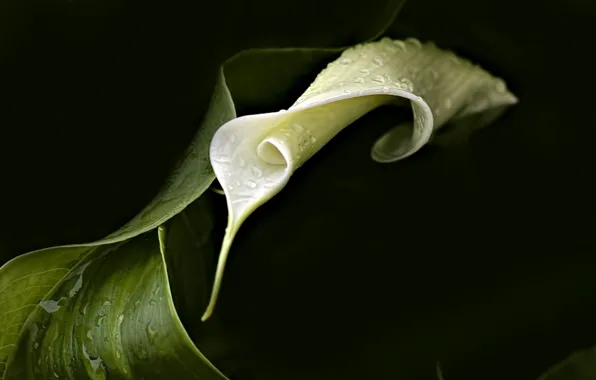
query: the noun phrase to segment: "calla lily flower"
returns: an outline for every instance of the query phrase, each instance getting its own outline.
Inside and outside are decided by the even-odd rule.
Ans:
[[[231,120],[218,129],[211,142],[210,151],[211,164],[226,196],[229,215],[227,228],[223,241],[210,301],[202,320],[207,320],[213,311],[219,292],[228,254],[234,238],[243,222],[259,207],[281,191],[288,183],[293,173],[343,129],[377,107],[390,104],[411,106],[414,121],[397,125],[377,140],[371,150],[371,158],[380,163],[390,163],[404,159],[420,150],[445,123],[492,110],[500,110],[517,102],[517,98],[508,90],[503,80],[495,77],[483,69],[449,51],[443,50],[430,43],[422,43],[416,39],[396,40],[385,38],[379,41],[363,44],[348,49],[319,74],[307,90],[287,110],[243,116]]]

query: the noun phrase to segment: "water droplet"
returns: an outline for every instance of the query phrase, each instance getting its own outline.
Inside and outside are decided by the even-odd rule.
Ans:
[[[59,378],[59,375],[55,372],[53,372],[53,374],[55,378]]]
[[[92,356],[87,354],[86,350],[85,349],[84,355],[89,361],[90,364],[94,372],[95,372],[100,368],[102,363],[102,359],[99,357]],[[83,346],[84,348],[86,347],[84,346]]]
[[[368,69],[362,68],[359,70],[361,73],[368,74],[370,71]]]
[[[103,302],[102,306],[108,307],[112,305],[111,301],[107,300]]]
[[[138,353],[138,355],[139,359],[144,360],[146,360],[148,356],[147,350],[143,347],[140,347]]]
[[[37,364],[40,365],[41,365],[41,357],[39,357],[37,361]]]
[[[401,84],[409,91],[413,91],[414,86],[411,80],[405,77],[400,79]]]
[[[447,109],[450,109],[452,107],[452,103],[451,99],[445,99],[444,103],[444,107]]]
[[[298,124],[293,124],[292,127],[297,133],[302,133],[304,131],[304,127],[302,125]]]
[[[382,58],[379,56],[375,56],[373,60],[374,63],[380,66],[384,65],[383,64]]]
[[[239,158],[238,164],[241,168],[245,167],[246,163],[244,159],[243,158]]]
[[[122,323],[124,319],[124,315],[122,314],[121,313],[118,317],[118,323],[120,324]]]
[[[93,340],[93,336],[91,330],[88,330],[86,335],[89,340]]]
[[[398,49],[399,50],[404,51],[406,50],[406,46],[404,42],[400,40],[394,40],[393,43]]]
[[[345,58],[340,61],[342,65],[348,65],[352,63],[352,60],[348,58]]]
[[[105,337],[104,338],[104,342],[109,343],[110,342],[110,338],[107,336]]]
[[[118,359],[121,358],[122,354],[120,350],[117,349],[116,352],[116,356]]]
[[[105,319],[105,315],[97,315],[95,319],[95,323],[97,327],[100,327]]]
[[[157,295],[159,292],[161,288],[162,287],[158,284],[156,284],[153,289],[152,293],[154,294],[152,295]]]
[[[155,342],[156,337],[158,333],[157,330],[152,327],[151,324],[148,324],[146,328],[146,332],[150,343],[154,344]]]
[[[311,136],[310,139],[311,143],[314,144],[316,143],[317,139],[315,136]]]
[[[134,303],[134,309],[135,311],[138,310],[139,307],[141,302],[139,301],[141,300],[136,300]]]
[[[350,94],[351,92],[351,91],[346,89],[347,90],[342,91],[346,94]]]
[[[39,303],[39,307],[40,305],[45,311],[49,313],[53,313],[59,310],[60,306],[58,301],[50,300],[44,300]]]
[[[380,83],[384,83],[385,81],[385,80],[381,75],[377,75],[375,76],[374,76],[372,80],[375,82]]]
[[[257,186],[256,182],[252,181],[253,180],[249,180],[246,182],[246,186],[252,189],[256,188]]]
[[[387,46],[386,49],[387,52],[384,53],[384,56],[387,56],[389,54],[394,54],[398,52],[398,51],[399,50],[392,46]]]
[[[360,78],[356,78],[354,81],[355,83],[359,83],[360,84],[364,83],[364,79],[359,77]]]
[[[38,349],[39,347],[39,342],[34,342],[34,346],[33,344],[34,349]]]
[[[88,311],[89,304],[84,304],[79,310],[82,315],[86,315],[87,313],[87,309]]]
[[[156,300],[152,299],[151,299],[149,303],[151,306],[156,306],[157,304]]]
[[[69,292],[69,297],[74,297],[81,288],[83,279],[82,280],[82,275],[83,274],[79,275],[77,280],[75,284],[71,289]]]
[[[420,41],[414,38],[409,38],[405,40],[407,41],[406,42],[413,46],[417,48],[420,48],[422,45]]]
[[[253,166],[251,170],[253,175],[257,178],[258,178],[262,177],[263,173],[262,172],[259,168]]]

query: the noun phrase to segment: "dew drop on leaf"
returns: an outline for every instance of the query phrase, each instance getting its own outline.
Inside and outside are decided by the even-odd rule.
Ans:
[[[157,330],[152,327],[151,324],[148,324],[146,328],[146,330],[147,336],[150,342],[150,343],[154,344],[155,342],[156,337],[158,333]]]
[[[140,347],[139,352],[139,359],[143,360],[147,360],[148,356],[147,350],[143,347]]]
[[[153,289],[153,295],[157,295],[160,290],[161,286],[160,288],[160,285],[156,285]]]
[[[44,300],[39,303],[39,307],[40,305],[45,311],[49,313],[53,313],[59,310],[61,306],[60,306],[58,301],[50,300]]]
[[[255,167],[252,167],[252,174],[257,178],[263,177],[262,176],[262,172],[259,168]]]
[[[378,75],[374,76],[372,80],[375,82],[380,83],[384,83],[385,81],[385,80],[382,76]]]
[[[86,315],[87,313],[87,309],[88,311],[89,304],[84,304],[79,310],[82,315]]]
[[[100,327],[105,319],[105,315],[97,315],[95,319],[95,323],[97,327]]]

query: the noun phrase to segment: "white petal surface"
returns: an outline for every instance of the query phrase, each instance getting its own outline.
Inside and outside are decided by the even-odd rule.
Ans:
[[[210,303],[203,317],[207,319],[213,311],[220,287],[226,260],[234,237],[241,225],[252,212],[279,192],[287,183],[292,173],[345,127],[372,110],[382,105],[394,103],[410,104],[414,121],[396,126],[376,141],[371,152],[372,159],[379,162],[394,162],[412,155],[428,142],[433,132],[452,119],[516,103],[517,99],[506,87],[503,81],[449,51],[441,50],[431,43],[423,44],[413,38],[404,41],[384,39],[380,41],[356,46],[347,50],[318,75],[306,92],[286,111],[245,116],[229,121],[217,131],[211,143],[211,163],[226,196],[229,213],[228,225],[222,246]]]

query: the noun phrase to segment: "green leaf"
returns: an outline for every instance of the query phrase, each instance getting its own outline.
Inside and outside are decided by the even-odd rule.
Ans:
[[[35,308],[43,297],[60,281],[81,258],[93,248],[87,247],[73,247],[69,248],[52,248],[25,254],[14,259],[0,269],[0,318],[2,322],[0,326],[0,379],[2,379],[8,359],[15,349],[22,326],[29,315]]]
[[[575,352],[564,360],[554,366],[541,376],[540,376],[538,380],[591,380],[596,378],[596,347]]]
[[[167,375],[179,378],[216,379],[225,378],[197,349],[181,323],[171,296],[169,281],[163,254],[167,235],[175,237],[177,242],[168,249],[169,262],[179,262],[188,256],[188,250],[192,249],[195,257],[213,253],[204,247],[212,232],[210,197],[202,197],[174,218],[167,228],[168,232],[162,227],[127,241],[96,247],[67,274],[51,292],[47,294],[27,320],[17,346],[15,356],[9,363],[5,379],[80,379],[84,378],[99,379],[107,378],[138,379],[162,378]],[[193,276],[199,283],[185,283],[181,290],[197,296],[198,304],[202,306],[200,288],[208,286],[207,277]],[[197,213],[191,228],[187,223],[188,214]],[[207,268],[195,267],[198,272]],[[175,275],[178,267],[169,275]]]
[[[0,268],[0,318],[8,323],[0,324],[0,380],[4,372],[17,344],[24,341],[19,335],[25,322],[38,303],[58,284],[69,276],[75,265],[79,268],[81,259],[100,255],[114,245],[140,235],[157,227],[178,213],[199,197],[205,191],[215,178],[208,158],[208,147],[215,130],[225,122],[235,117],[235,111],[221,71],[220,70],[211,104],[202,124],[181,161],[175,169],[160,193],[140,214],[119,230],[102,240],[87,244],[51,248],[33,252],[17,257]],[[45,306],[53,307],[51,303]]]
[[[480,68],[448,51],[439,49],[431,43],[423,44],[414,38],[402,41],[385,38],[380,41],[361,45],[345,50],[339,58],[329,64],[288,110],[250,115],[237,118],[223,125],[214,136],[211,146],[211,161],[218,179],[225,193],[228,206],[228,224],[222,245],[210,302],[203,319],[208,319],[214,309],[223,276],[227,256],[234,238],[243,222],[258,208],[282,190],[294,172],[344,128],[375,108],[386,104],[411,105],[413,121],[396,126],[379,138],[372,148],[371,157],[378,162],[395,162],[415,153],[430,140],[432,134],[450,120],[460,120],[516,103],[517,99],[507,88],[504,82]],[[242,58],[252,64],[263,51],[253,51],[237,58],[237,68],[243,67]],[[307,66],[313,61],[300,50],[294,50],[302,65]],[[268,81],[288,83],[290,76],[280,75]],[[321,55],[330,55],[337,52],[328,50],[315,52]],[[250,88],[260,88],[246,79],[244,86]],[[289,53],[283,50],[274,64],[280,65],[281,57]]]

